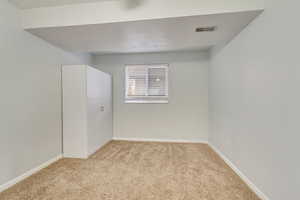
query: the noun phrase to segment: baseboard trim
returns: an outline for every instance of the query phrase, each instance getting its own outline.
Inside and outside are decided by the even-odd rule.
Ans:
[[[211,144],[208,145],[213,149],[213,151],[217,153],[231,169],[243,180],[254,193],[256,193],[257,196],[263,200],[270,200],[253,182],[237,168],[225,155],[214,146]]]
[[[208,141],[202,140],[176,140],[160,139],[153,139],[137,138],[122,138],[114,137],[113,140],[118,141],[127,141],[144,142],[153,142],[170,143],[195,143],[208,144]]]
[[[8,182],[1,185],[0,186],[0,192],[4,192],[3,191],[8,189],[14,185],[31,176],[41,170],[45,168],[55,162],[62,158],[62,155],[60,155],[53,158],[40,165],[39,166],[32,169],[17,177],[9,181]]]

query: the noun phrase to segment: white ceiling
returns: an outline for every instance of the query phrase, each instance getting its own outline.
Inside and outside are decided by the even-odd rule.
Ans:
[[[93,2],[110,1],[108,0],[8,0],[12,3],[21,9],[27,9],[43,7],[48,7],[65,5],[72,4],[89,3]]]
[[[45,28],[29,29],[28,31],[49,42],[66,50],[74,52],[87,52],[95,54],[128,53],[160,52],[169,51],[192,50],[208,49],[213,46],[225,43],[232,39],[260,13],[260,11],[247,11],[247,12],[207,15],[183,17],[151,20],[102,24],[62,27]],[[217,26],[216,32],[200,33],[196,33],[194,28],[203,26]]]

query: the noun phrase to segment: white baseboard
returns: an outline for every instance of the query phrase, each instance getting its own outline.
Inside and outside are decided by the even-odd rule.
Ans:
[[[244,181],[253,192],[255,192],[257,196],[263,200],[270,200],[253,182],[237,168],[229,159],[214,146],[210,144],[208,145],[219,155],[232,170]]]
[[[1,192],[11,187],[16,184],[32,175],[46,167],[62,158],[62,155],[60,155],[56,157],[47,161],[39,166],[32,169],[17,177],[9,181],[8,182],[1,185],[0,186],[0,192]]]
[[[153,139],[137,138],[122,138],[114,137],[113,140],[122,141],[128,141],[145,142],[153,142],[170,143],[195,143],[208,144],[208,141],[200,140],[176,140],[160,139]]]

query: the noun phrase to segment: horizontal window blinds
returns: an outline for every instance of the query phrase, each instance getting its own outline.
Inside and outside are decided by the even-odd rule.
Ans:
[[[132,65],[130,66],[126,66],[126,87],[125,102],[130,103],[168,103],[168,65]]]

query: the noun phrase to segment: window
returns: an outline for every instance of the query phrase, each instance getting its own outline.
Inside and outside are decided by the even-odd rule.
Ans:
[[[126,86],[125,103],[168,103],[168,65],[130,65],[126,67]]]

